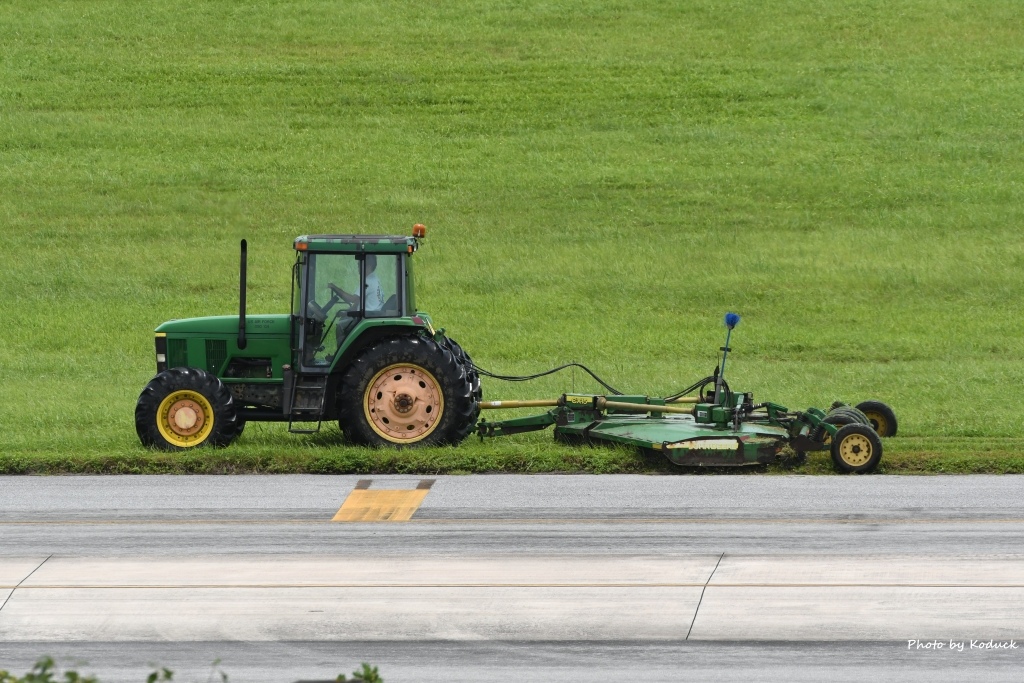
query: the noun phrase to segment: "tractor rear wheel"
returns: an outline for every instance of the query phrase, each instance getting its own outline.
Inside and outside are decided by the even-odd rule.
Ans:
[[[868,400],[857,405],[857,409],[861,411],[865,414],[871,425],[880,436],[887,437],[896,435],[898,426],[896,415],[890,406],[880,401]]]
[[[244,425],[237,417],[231,393],[217,377],[197,368],[173,368],[159,373],[143,390],[138,400],[135,412],[136,429],[140,440],[144,446],[170,451],[185,450],[203,445],[226,446],[237,437]]]
[[[861,424],[850,424],[840,428],[831,442],[830,452],[835,468],[841,473],[867,473],[872,471],[877,467],[882,455],[882,445],[878,434],[869,426]]]
[[[459,363],[451,351],[430,338],[408,336],[385,339],[365,349],[352,362],[341,379],[338,398],[339,426],[352,444],[399,447],[411,446],[454,445],[465,439],[473,431],[479,410],[465,364]]]
[[[483,394],[479,375],[470,357],[458,343],[450,337],[445,337],[444,342],[455,358],[457,362],[465,366],[467,371],[467,377],[471,385],[473,398],[478,402],[482,400]]]

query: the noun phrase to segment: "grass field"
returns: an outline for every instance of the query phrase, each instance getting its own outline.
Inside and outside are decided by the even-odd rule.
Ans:
[[[663,395],[711,372],[723,333],[721,314],[732,309],[745,316],[732,341],[731,384],[795,408],[877,397],[895,406],[901,434],[888,442],[884,471],[1024,471],[1024,48],[1024,7],[1016,0],[647,1],[279,2],[14,2],[0,3],[0,321],[0,471],[661,471],[622,450],[572,450],[551,443],[549,433],[402,455],[345,448],[335,425],[316,437],[290,436],[282,425],[252,425],[230,449],[169,457],[141,449],[131,420],[135,399],[153,373],[152,329],[166,319],[236,311],[238,239],[250,240],[249,312],[287,312],[293,237],[310,232],[406,232],[415,221],[427,224],[430,237],[418,255],[419,303],[487,369],[519,375],[578,359],[624,391]],[[562,375],[524,386],[485,382],[487,398],[549,397],[568,389],[597,390],[580,376]],[[804,471],[827,471],[824,459],[813,459]]]

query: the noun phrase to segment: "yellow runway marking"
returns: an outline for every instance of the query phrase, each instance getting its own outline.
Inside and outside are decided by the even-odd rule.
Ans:
[[[331,521],[339,522],[409,521],[425,499],[433,480],[422,480],[415,490],[368,490],[372,480],[360,480]]]
[[[428,492],[427,490],[353,490],[331,521],[357,522],[378,521],[408,521],[421,505]]]

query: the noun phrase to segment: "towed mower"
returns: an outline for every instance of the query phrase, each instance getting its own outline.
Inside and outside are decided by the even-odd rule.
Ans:
[[[523,401],[482,401],[481,409],[547,407],[551,409],[541,414],[498,421],[480,420],[476,431],[481,438],[541,430],[553,425],[556,440],[573,444],[612,442],[636,446],[643,451],[662,454],[675,464],[685,466],[734,466],[767,464],[782,459],[785,464],[801,464],[809,451],[829,450],[836,470],[846,473],[867,473],[876,469],[882,456],[881,436],[890,436],[896,433],[897,419],[891,408],[880,401],[866,401],[853,407],[837,402],[827,411],[812,407],[804,411],[794,411],[772,402],[755,403],[751,393],[732,391],[724,377],[730,336],[740,317],[730,312],[725,320],[728,331],[720,365],[713,374],[674,396],[662,398],[634,395],[612,395],[564,394],[556,399]],[[793,457],[781,458],[786,446],[794,451]]]

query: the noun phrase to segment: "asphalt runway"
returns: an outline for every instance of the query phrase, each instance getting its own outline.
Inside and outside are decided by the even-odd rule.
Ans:
[[[925,477],[678,476],[494,476],[455,477],[251,476],[207,477],[0,477],[0,668],[24,672],[38,656],[49,655],[108,681],[141,681],[156,663],[176,671],[175,680],[208,680],[214,659],[233,681],[327,680],[367,660],[379,666],[387,681],[803,680],[965,680],[1020,680],[1024,606],[1024,479],[1015,476]]]

